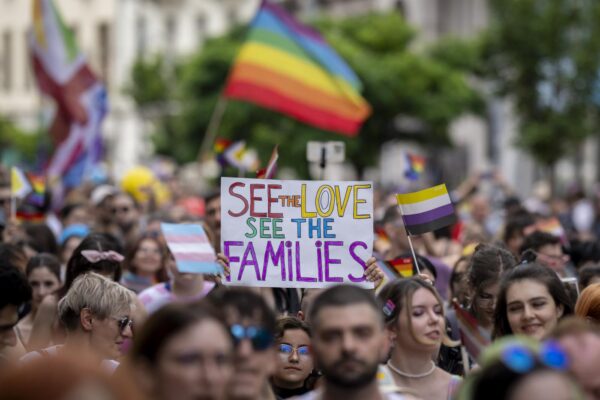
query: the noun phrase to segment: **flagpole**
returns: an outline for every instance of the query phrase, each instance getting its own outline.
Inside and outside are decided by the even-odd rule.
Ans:
[[[202,162],[207,154],[210,147],[213,144],[218,132],[227,104],[227,98],[221,94],[220,94],[217,102],[212,114],[206,131],[198,154],[198,162]]]
[[[464,345],[461,344],[460,349],[461,347],[461,356],[463,363],[463,368],[465,376],[470,372],[470,370],[469,357],[466,349]]]
[[[12,195],[11,195],[11,221],[15,221],[16,219],[16,196]]]
[[[415,266],[418,274],[422,274],[421,273],[416,255],[414,249],[411,238],[411,237],[407,230],[407,236],[409,244],[412,254],[413,258],[415,262]]]

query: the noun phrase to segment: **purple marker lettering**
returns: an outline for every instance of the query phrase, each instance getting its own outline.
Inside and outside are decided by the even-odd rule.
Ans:
[[[323,281],[323,272],[322,257],[322,253],[321,249],[322,243],[321,241],[316,241],[315,245],[317,248],[317,257],[318,277],[318,281],[321,282]]]
[[[303,277],[301,274],[301,269],[300,248],[300,242],[296,242],[296,256],[295,254],[296,262],[296,280],[300,282],[316,282],[318,278],[312,277]]]
[[[244,242],[240,241],[224,241],[223,246],[224,253],[225,255],[229,260],[229,264],[230,268],[231,266],[234,262],[240,262],[240,257],[231,255],[230,251],[230,247],[233,246],[243,246]],[[231,273],[230,275],[226,277],[227,282],[231,281]]]
[[[367,249],[368,247],[366,243],[359,241],[352,243],[349,248],[350,254],[353,259],[365,270],[367,269],[366,263],[355,253],[355,248],[359,246]],[[350,281],[356,283],[363,282],[367,279],[362,273],[360,277],[356,278],[349,274],[348,277]]]
[[[280,266],[281,270],[281,277],[282,281],[286,281],[285,261],[285,257],[284,242],[280,242],[276,252],[274,250],[272,242],[268,240],[266,247],[264,257],[262,276],[262,281],[266,281],[266,275],[268,264],[270,259],[274,266]]]
[[[329,272],[330,272],[329,268],[330,264],[341,264],[341,259],[330,258],[330,246],[343,246],[344,243],[341,241],[324,241],[324,254],[325,276],[325,282],[343,282],[343,279],[340,277],[330,277]]]
[[[244,270],[246,265],[250,265],[254,266],[257,280],[260,281],[260,276],[258,264],[256,255],[253,244],[252,242],[249,242],[245,251],[243,257],[238,275],[238,281],[240,281]]]

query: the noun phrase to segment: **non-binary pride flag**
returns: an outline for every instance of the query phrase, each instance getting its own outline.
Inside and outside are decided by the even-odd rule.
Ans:
[[[410,235],[416,235],[435,230],[452,224],[456,222],[456,217],[452,203],[445,184],[441,184],[418,192],[403,194],[397,194],[397,199],[407,231]]]
[[[297,21],[278,6],[264,0],[250,27],[247,41],[240,50],[234,65],[224,92],[224,96],[245,100],[291,116],[301,121],[319,128],[352,136],[357,134],[363,121],[371,114],[370,106],[360,95],[361,83],[353,71],[345,62],[324,40],[319,33]]]
[[[195,224],[172,224],[162,223],[161,228],[166,242],[175,259],[179,271],[183,273],[208,274],[217,274],[222,273],[222,268],[216,261],[216,254],[206,234],[201,225]]]

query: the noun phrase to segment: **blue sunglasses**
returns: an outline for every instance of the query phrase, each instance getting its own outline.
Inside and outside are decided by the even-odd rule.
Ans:
[[[536,365],[536,361],[547,367],[561,371],[566,370],[569,364],[567,356],[557,343],[553,341],[549,341],[542,344],[539,352],[535,353],[529,348],[518,344],[509,346],[501,353],[501,359],[505,366],[517,373],[523,374],[532,370]]]
[[[243,339],[250,339],[253,349],[257,351],[262,351],[268,349],[273,343],[273,336],[265,329],[255,326],[249,326],[245,327],[238,324],[230,326],[230,331],[234,339],[234,344],[237,346]]]

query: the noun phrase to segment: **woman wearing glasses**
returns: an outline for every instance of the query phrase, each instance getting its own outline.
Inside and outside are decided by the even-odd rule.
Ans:
[[[276,395],[281,398],[287,398],[300,395],[312,390],[312,383],[309,381],[312,375],[313,369],[313,363],[310,350],[311,337],[309,327],[305,322],[293,317],[285,317],[278,320],[276,327],[276,332],[275,337],[278,356],[276,364],[276,369],[271,380],[273,389]]]
[[[109,371],[114,371],[119,364],[116,359],[120,357],[120,348],[126,339],[131,339],[133,322],[131,318],[135,298],[132,292],[115,282],[95,273],[87,273],[77,278],[65,296],[58,302],[58,312],[59,318],[67,332],[65,344],[54,346],[26,354],[21,360],[25,362],[32,359],[64,353],[93,357],[104,367]]]
[[[573,303],[557,274],[552,269],[535,263],[520,264],[504,276],[500,285],[500,291],[498,296],[494,321],[494,329],[493,334],[494,338],[515,334],[520,334],[539,340],[547,338],[560,319],[573,313]]]
[[[234,342],[228,328],[220,316],[211,309],[201,304],[168,304],[150,316],[136,336],[129,357],[134,375],[139,385],[146,393],[150,399],[161,400],[190,400],[195,399],[218,400],[224,399],[227,386],[233,374]]]

